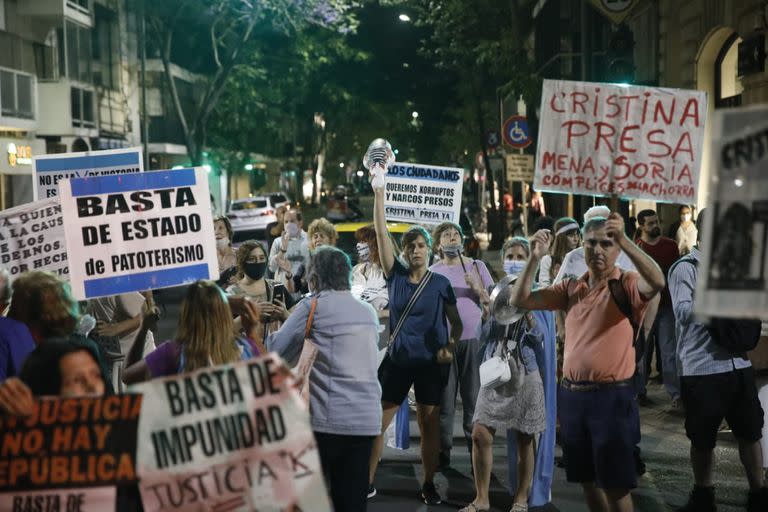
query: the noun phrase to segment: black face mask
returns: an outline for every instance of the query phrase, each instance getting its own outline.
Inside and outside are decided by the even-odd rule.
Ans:
[[[244,266],[244,273],[250,278],[254,280],[258,280],[262,278],[266,272],[267,262],[261,262],[259,263],[246,263]]]

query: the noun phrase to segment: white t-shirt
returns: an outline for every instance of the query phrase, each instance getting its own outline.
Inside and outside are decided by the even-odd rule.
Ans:
[[[351,289],[352,295],[372,305],[377,311],[386,308],[389,300],[386,280],[383,271],[379,265],[368,262],[356,264],[352,271],[352,278]]]
[[[134,317],[141,314],[145,300],[144,296],[137,292],[132,292],[114,296],[104,297],[91,300],[89,304],[89,311],[97,321],[112,323],[120,322]],[[127,355],[140,329],[140,328],[126,334],[119,339],[122,354]],[[145,340],[143,356],[155,350],[154,338],[152,332],[148,331]]]
[[[568,277],[580,277],[589,270],[585,261],[584,246],[574,249],[567,253],[553,283],[551,284],[556,284]],[[627,255],[622,250],[616,261],[616,266],[627,271],[636,271],[636,268]]]

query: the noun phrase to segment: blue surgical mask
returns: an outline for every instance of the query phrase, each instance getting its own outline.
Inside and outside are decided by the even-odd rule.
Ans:
[[[458,257],[462,251],[462,247],[461,244],[448,244],[446,245],[442,245],[442,250],[445,255],[449,257]]]
[[[517,260],[505,260],[503,263],[503,267],[506,274],[514,276],[520,274],[525,267],[528,262]]]

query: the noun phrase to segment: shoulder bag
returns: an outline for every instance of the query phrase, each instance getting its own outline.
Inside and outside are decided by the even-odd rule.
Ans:
[[[501,341],[501,350],[499,354],[493,356],[481,364],[479,368],[481,388],[496,388],[505,384],[506,391],[513,392],[521,387],[526,372],[520,350],[520,331],[525,320],[525,316],[512,326],[507,327],[507,336]],[[506,347],[509,339],[516,341],[516,347],[510,352]],[[510,327],[514,329],[511,336],[508,335]]]
[[[317,297],[313,297],[311,301],[310,309],[305,329],[303,348],[295,368],[295,373],[297,377],[303,379],[300,393],[304,401],[309,404],[309,377],[318,352],[317,347],[310,338],[310,333],[317,302]]]
[[[393,352],[394,342],[403,326],[413,307],[421,295],[426,286],[431,279],[432,275],[432,271],[427,271],[421,280],[417,288],[409,300],[395,327],[392,331],[389,338],[387,346],[387,352],[392,359],[395,359]]]

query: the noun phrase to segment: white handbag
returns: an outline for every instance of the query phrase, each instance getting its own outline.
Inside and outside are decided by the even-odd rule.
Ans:
[[[509,391],[517,390],[522,385],[522,381],[525,375],[525,370],[520,353],[520,341],[518,339],[523,320],[523,318],[516,323],[511,339],[515,341],[516,345],[512,352],[507,351],[507,345],[509,338],[501,340],[501,353],[490,358],[481,364],[479,368],[481,387],[486,388],[486,387],[495,388],[505,384],[513,389]]]
[[[505,356],[500,355],[491,357],[480,365],[479,369],[481,388],[489,387],[494,388],[511,380],[511,372],[509,364]]]

